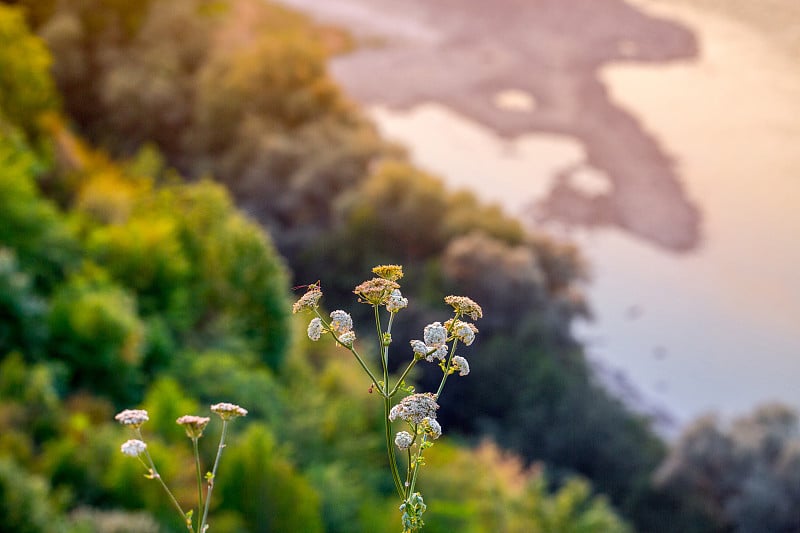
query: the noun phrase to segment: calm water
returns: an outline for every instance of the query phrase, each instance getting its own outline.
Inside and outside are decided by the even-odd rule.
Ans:
[[[577,326],[576,333],[586,341],[590,356],[624,372],[647,400],[667,408],[680,423],[709,410],[730,414],[745,412],[757,403],[778,400],[800,407],[800,171],[800,65],[743,26],[687,11],[672,14],[702,27],[700,60],[656,67],[626,65],[605,67],[602,73],[613,100],[633,112],[674,158],[690,199],[699,206],[703,216],[701,245],[686,253],[675,253],[615,228],[570,230],[563,227],[547,227],[577,241],[592,264],[593,280],[589,292],[597,320]],[[453,187],[468,187],[518,215],[552,188],[554,174],[583,160],[585,147],[571,136],[526,135],[509,140],[439,104],[423,104],[402,112],[375,105],[370,111],[384,134],[409,146],[417,163],[441,176]],[[601,173],[587,169],[572,177],[575,186],[591,195],[605,192],[610,185]]]

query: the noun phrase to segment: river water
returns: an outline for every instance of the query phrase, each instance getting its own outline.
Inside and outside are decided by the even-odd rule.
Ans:
[[[620,147],[606,147],[618,154],[631,147],[630,159],[650,156],[625,179],[597,153],[598,137],[582,128],[561,128],[557,122],[534,122],[542,99],[545,107],[553,98],[537,84],[514,83],[513,77],[491,85],[491,104],[506,115],[531,115],[532,133],[518,132],[512,119],[496,124],[487,112],[429,91],[407,101],[376,96],[362,79],[358,56],[334,61],[333,71],[345,88],[361,100],[385,135],[408,146],[414,160],[455,188],[466,187],[528,221],[546,206],[550,216],[539,216],[536,227],[576,241],[592,265],[593,278],[588,290],[596,320],[577,325],[576,334],[585,341],[590,357],[615,373],[626,376],[648,404],[662,406],[681,423],[709,410],[734,415],[767,401],[782,401],[800,408],[800,70],[800,62],[757,31],[737,21],[688,6],[638,0],[635,9],[660,22],[663,16],[691,30],[697,41],[660,62],[607,60],[591,69],[593,88],[607,102],[588,111],[605,112],[609,138],[615,136],[614,125],[622,124]],[[558,184],[566,183],[581,206],[604,206],[599,224],[552,209],[574,206],[552,202]],[[416,28],[423,38],[404,31],[401,41],[427,45],[443,41],[420,17],[397,27]],[[616,46],[622,56],[634,54],[647,45],[628,36]],[[311,0],[293,0],[307,9],[314,9]]]

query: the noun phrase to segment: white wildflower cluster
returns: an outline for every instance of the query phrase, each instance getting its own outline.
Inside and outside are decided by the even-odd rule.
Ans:
[[[452,360],[452,372],[458,371],[460,376],[465,376],[469,374],[470,368],[468,362],[464,357],[458,356],[454,356]]]
[[[441,436],[442,432],[441,426],[435,418],[429,417],[425,417],[420,425],[422,431],[426,434],[433,440],[437,439]]]
[[[470,346],[474,342],[475,338],[476,328],[470,324],[462,321],[457,321],[453,329],[453,335],[457,338],[467,346]]]
[[[445,297],[444,301],[449,305],[451,305],[458,314],[469,316],[474,320],[476,320],[483,317],[482,308],[475,301],[467,297],[450,295],[450,296]]]
[[[419,340],[411,340],[412,351],[421,358],[425,358],[428,362],[432,362],[436,359],[444,361],[448,353],[447,338],[447,329],[439,322],[435,322],[425,326],[423,334],[424,342]]]
[[[401,450],[405,450],[409,448],[413,442],[414,438],[411,434],[406,431],[401,431],[396,434],[395,439],[395,445]]]
[[[320,300],[322,296],[322,292],[319,287],[319,285],[310,285],[306,293],[294,304],[292,310],[294,314],[308,309],[314,309],[318,308]]]
[[[237,405],[230,403],[223,403],[225,402],[211,405],[210,409],[224,420],[230,420],[239,417],[243,417],[249,414],[247,410]]]
[[[395,313],[402,309],[406,308],[408,305],[408,299],[403,297],[399,289],[394,289],[386,303],[386,310],[392,313]]]
[[[188,437],[194,439],[202,437],[203,431],[210,421],[210,417],[204,417],[192,415],[183,415],[176,420],[176,423],[183,426]]]
[[[126,409],[116,415],[115,419],[123,425],[130,426],[135,429],[139,428],[145,422],[149,420],[148,412],[146,410],[132,409]]]
[[[396,405],[391,410],[389,414],[389,420],[394,421],[399,418],[408,422],[418,424],[422,422],[425,418],[436,418],[436,411],[439,407],[435,397],[432,393],[417,393],[404,398]]]
[[[330,326],[333,332],[339,336],[352,330],[353,326],[353,321],[350,314],[342,310],[335,310],[330,315],[331,319]]]
[[[318,341],[323,333],[323,325],[321,319],[318,317],[314,317],[311,321],[308,326],[307,331],[308,337],[313,341]]]
[[[344,333],[339,336],[339,342],[343,345],[347,347],[351,347],[356,339],[355,333],[351,330]]]
[[[147,446],[146,443],[138,439],[132,439],[127,441],[121,445],[121,452],[126,455],[133,457],[137,457],[144,452]]]

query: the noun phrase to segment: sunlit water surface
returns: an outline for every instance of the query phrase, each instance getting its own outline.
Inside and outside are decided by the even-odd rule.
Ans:
[[[799,62],[784,55],[742,25],[674,7],[669,14],[701,29],[702,55],[699,61],[657,67],[626,65],[608,67],[602,72],[615,100],[633,112],[675,158],[690,196],[703,212],[703,241],[695,251],[677,255],[614,229],[569,230],[566,234],[578,243],[592,265],[593,279],[589,292],[596,320],[576,326],[576,335],[585,340],[591,357],[623,372],[651,403],[664,406],[680,423],[709,410],[735,415],[766,401],[782,401],[800,408],[800,70]],[[471,188],[485,200],[500,203],[508,212],[525,216],[526,207],[549,191],[554,173],[582,161],[585,147],[570,137],[533,134],[508,141],[437,104],[424,104],[403,112],[375,106],[370,112],[385,135],[408,146],[416,162],[443,177],[450,186]],[[603,177],[590,171],[578,179],[587,191],[604,189]],[[563,234],[564,227],[548,229]]]

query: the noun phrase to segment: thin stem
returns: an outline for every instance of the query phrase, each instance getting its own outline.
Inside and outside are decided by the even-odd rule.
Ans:
[[[389,397],[384,397],[384,411],[385,433],[391,473],[399,495],[402,499],[404,497],[404,493],[399,471],[397,467],[396,458],[391,432],[391,422],[388,417],[391,406],[391,401]]]
[[[420,463],[425,447],[424,446],[427,440],[427,435],[423,435],[422,441],[419,447],[419,451],[417,455],[417,459],[415,462],[411,482],[408,488],[407,493],[407,499],[412,494],[413,494],[421,464]]]
[[[444,374],[441,382],[435,396],[437,400],[441,394],[448,376],[449,376],[450,372],[449,372],[452,359],[455,353],[458,341],[458,339],[454,338],[446,363],[444,366]]]
[[[365,363],[354,347],[345,345],[346,344],[340,342],[338,336],[333,331],[329,324],[320,314],[316,308],[314,312],[324,325],[326,330],[329,331],[337,343],[347,347],[353,354],[364,371],[365,371],[372,381],[378,388],[379,393],[383,396],[386,396],[386,391],[380,385],[379,381],[370,370]]]
[[[391,422],[389,419],[389,415],[391,408],[391,400],[388,394],[384,394],[384,416],[385,434],[388,456],[393,479],[399,496],[403,498],[403,487],[398,467],[391,430]],[[388,391],[389,384],[388,363],[388,344],[384,342],[384,337],[380,322],[379,306],[375,305],[374,308],[377,332],[381,350],[380,352],[384,379],[384,391]],[[391,335],[391,329],[394,317],[394,313],[390,313],[389,322],[387,328],[387,335]]]
[[[396,384],[392,390],[388,395],[391,399],[397,392],[400,386],[408,374],[417,363],[420,359],[419,360],[416,356],[403,372],[399,378]]]
[[[206,524],[212,493],[216,480],[216,475],[221,455],[225,445],[225,439],[228,421],[223,419],[223,425],[218,450],[213,467],[209,483],[202,519],[198,533],[205,533]]]
[[[181,507],[177,500],[161,477],[156,468],[153,460],[146,447],[144,453],[148,461],[152,478],[157,479],[169,497],[173,505],[179,513],[182,519],[185,523],[189,531],[194,532],[190,519],[187,518],[186,514]],[[139,440],[143,440],[141,432],[139,428],[136,428],[136,432]]]
[[[197,481],[198,498],[197,509],[197,515],[199,519],[201,511],[203,508],[202,480],[201,473],[201,469],[199,457],[198,438],[194,436],[192,439],[193,443],[196,467]]]

